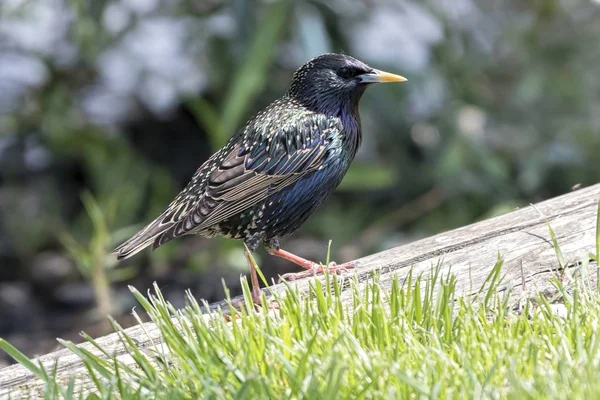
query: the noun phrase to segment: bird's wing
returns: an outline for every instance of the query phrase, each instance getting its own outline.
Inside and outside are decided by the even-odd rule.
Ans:
[[[174,227],[178,221],[182,220],[194,207],[200,195],[199,189],[203,187],[203,180],[205,180],[210,166],[215,163],[215,157],[219,154],[215,154],[210,158],[199,168],[186,188],[173,200],[162,214],[129,239],[116,248],[112,253],[116,255],[119,260],[129,258],[153,243],[157,238]]]
[[[273,136],[260,138],[252,146],[247,143],[236,143],[209,172],[204,190],[195,200],[190,210],[191,194],[189,202],[174,202],[171,207],[176,212],[171,212],[162,222],[173,224],[168,230],[156,237],[153,246],[155,248],[176,237],[205,229],[226,220],[259,203],[271,195],[292,184],[305,175],[318,169],[325,162],[329,142],[336,136],[334,131],[341,129],[335,124],[328,123],[324,125],[313,121],[309,124],[294,124],[303,127],[302,131],[281,131]]]

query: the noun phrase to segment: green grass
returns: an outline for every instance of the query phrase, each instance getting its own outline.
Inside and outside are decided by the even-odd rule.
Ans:
[[[201,306],[189,295],[189,306],[179,312],[166,302],[158,289],[146,298],[133,289],[134,294],[159,328],[166,343],[154,352],[141,352],[132,340],[115,324],[135,362],[133,366],[116,361],[109,353],[103,360],[65,341],[60,341],[84,360],[101,398],[165,398],[308,398],[595,398],[600,394],[600,381],[596,379],[600,357],[600,341],[596,331],[600,325],[600,295],[578,283],[573,295],[565,298],[566,318],[556,315],[543,297],[531,302],[519,313],[511,311],[505,299],[494,295],[498,281],[493,280],[483,294],[488,304],[455,297],[455,277],[441,278],[435,269],[433,280],[409,279],[402,284],[395,279],[390,294],[384,294],[376,278],[366,284],[367,290],[359,295],[356,280],[350,280],[353,294],[350,306],[339,301],[343,280],[329,276],[324,286],[316,280],[307,298],[292,289],[281,299],[279,311],[229,310],[238,317],[230,324],[219,314],[204,319]],[[63,393],[69,399],[74,386],[57,387],[50,372],[46,373],[3,341],[0,346],[48,384],[48,393]],[[498,276],[500,261],[492,274]],[[246,285],[245,298],[250,296]]]
[[[502,262],[499,258],[478,296],[458,297],[454,275],[441,275],[441,263],[423,276],[410,275],[403,281],[394,278],[389,291],[383,290],[376,277],[360,285],[356,278],[342,278],[326,275],[324,282],[313,280],[308,295],[291,288],[276,298],[280,310],[243,306],[240,311],[229,305],[234,322],[228,322],[221,313],[206,314],[206,305],[201,305],[188,293],[188,307],[177,311],[165,300],[157,286],[146,297],[132,288],[132,292],[161,332],[164,343],[152,350],[140,350],[134,341],[112,320],[134,362],[126,365],[108,353],[101,359],[67,341],[60,342],[83,359],[97,392],[93,398],[246,399],[316,399],[375,398],[446,399],[450,398],[517,399],[588,399],[600,397],[599,365],[600,361],[600,294],[583,273],[566,287],[558,279],[554,280],[564,312],[560,313],[541,295],[523,302],[517,311],[509,302],[507,294],[496,294],[501,277]],[[0,347],[46,382],[46,398],[80,398],[72,381],[62,386],[55,382],[53,370],[45,371],[0,338]],[[349,286],[349,302],[341,302],[343,285]],[[251,304],[249,286],[244,282],[245,304]],[[557,248],[557,267],[562,252]],[[85,338],[96,346],[94,338]]]

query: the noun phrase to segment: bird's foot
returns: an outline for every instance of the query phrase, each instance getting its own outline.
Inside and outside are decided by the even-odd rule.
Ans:
[[[353,269],[357,266],[355,262],[349,262],[339,265],[334,262],[330,262],[327,266],[315,263],[311,267],[305,271],[294,273],[288,273],[280,276],[280,281],[292,281],[321,274],[323,274],[326,270],[330,274],[340,274],[347,270]]]
[[[260,290],[259,292],[255,294],[253,290],[252,296],[252,300],[254,304],[255,308],[259,309],[263,307],[262,299]],[[278,303],[275,301],[268,298],[266,300],[266,308],[270,310],[277,310],[280,308]]]
[[[263,306],[262,299],[262,293],[258,279],[257,270],[257,266],[255,261],[250,250],[246,244],[245,252],[244,253],[249,265],[250,270],[251,290],[251,298],[253,303],[256,308],[259,308]],[[279,305],[277,302],[267,299],[266,303],[268,309],[279,309]]]
[[[271,301],[267,300],[267,304],[266,308],[269,310],[279,310],[280,308],[280,307],[279,303],[275,301]],[[262,308],[262,303],[260,304],[256,304],[255,302],[255,307],[259,309]]]
[[[227,322],[231,322],[237,320],[241,318],[240,313],[245,304],[243,299],[237,299],[232,301],[232,304],[234,308],[234,313],[224,313],[223,316]],[[267,299],[266,309],[271,310],[279,310],[280,306],[278,302],[271,300]],[[252,303],[256,311],[260,311],[263,307],[262,300],[253,296]]]

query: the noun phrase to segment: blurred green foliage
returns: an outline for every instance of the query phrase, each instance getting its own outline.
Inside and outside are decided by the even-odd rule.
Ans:
[[[283,29],[288,17],[291,4],[289,0],[283,0],[268,6],[264,18],[265,22],[259,26],[249,47],[245,52],[245,58],[240,67],[234,70],[234,78],[224,97],[222,111],[219,115],[209,102],[196,99],[193,109],[197,111],[198,117],[205,127],[210,138],[212,146],[216,149],[223,145],[242,124],[245,117],[251,107],[251,103],[255,100],[268,81],[269,72],[278,44],[281,40]]]

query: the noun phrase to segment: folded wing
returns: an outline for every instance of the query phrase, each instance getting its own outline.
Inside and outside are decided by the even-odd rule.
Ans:
[[[263,131],[254,132],[240,140],[240,136],[232,138],[228,145],[209,159],[196,173],[190,183],[177,197],[162,215],[137,234],[114,251],[120,259],[131,256],[151,244],[155,248],[177,237],[191,233],[200,232],[220,223],[263,201],[271,195],[295,183],[302,177],[316,170],[326,162],[328,146],[340,127],[327,120],[312,115],[302,122],[280,128],[266,126]]]

